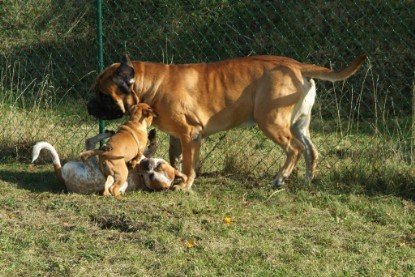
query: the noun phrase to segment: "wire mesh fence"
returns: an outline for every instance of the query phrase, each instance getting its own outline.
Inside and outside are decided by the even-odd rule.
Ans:
[[[347,81],[333,84],[325,82],[317,82],[317,101],[314,108],[311,130],[314,141],[320,152],[320,171],[332,171],[339,163],[348,164],[370,157],[376,162],[387,163],[392,159],[400,163],[410,164],[413,157],[413,138],[411,138],[412,88],[414,73],[415,4],[411,1],[230,1],[226,0],[194,1],[116,1],[102,0],[103,36],[103,65],[119,61],[122,54],[128,52],[132,59],[166,63],[211,62],[233,57],[263,54],[287,56],[305,62],[340,69],[361,53],[368,53],[369,61],[360,72]],[[83,139],[98,132],[97,121],[86,114],[86,102],[92,95],[90,88],[99,71],[97,33],[97,2],[76,0],[62,1],[33,0],[25,1],[0,1],[2,13],[0,20],[0,109],[0,161],[28,160],[31,146],[35,141],[46,140],[56,145],[63,158],[74,158],[83,147]],[[275,173],[282,161],[282,152],[262,135],[255,127],[218,134],[204,140],[201,159],[203,171],[217,171],[236,172],[258,178]],[[160,133],[158,155],[166,157],[168,138]],[[114,129],[121,121],[107,122],[107,127]]]

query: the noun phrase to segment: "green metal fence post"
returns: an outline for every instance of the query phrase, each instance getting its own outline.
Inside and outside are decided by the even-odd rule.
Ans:
[[[98,51],[98,64],[99,72],[101,72],[102,71],[104,67],[103,62],[103,38],[102,17],[102,0],[97,0],[97,31]],[[99,132],[103,134],[105,127],[105,121],[100,119],[99,122]]]
[[[412,85],[412,125],[411,130],[412,128],[411,145],[411,164],[415,164],[415,77]],[[415,76],[415,74],[413,75]]]

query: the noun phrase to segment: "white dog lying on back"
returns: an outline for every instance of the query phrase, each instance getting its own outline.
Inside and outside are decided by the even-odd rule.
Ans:
[[[33,147],[32,156],[32,164],[37,160],[42,149],[49,151],[52,156],[52,160],[56,176],[59,182],[64,185],[67,191],[75,193],[89,194],[103,191],[105,182],[105,178],[98,166],[96,158],[93,157],[85,161],[70,161],[61,166],[59,155],[54,147],[47,142],[39,142]],[[163,159],[155,159],[151,158],[154,154],[157,148],[155,131],[154,129],[149,132],[149,145],[139,163],[134,169],[129,169],[128,180],[122,187],[120,191],[123,193],[139,189],[147,189],[154,190],[169,189],[173,183],[175,176],[186,180],[186,176],[175,169]],[[86,150],[94,149],[96,143],[113,135],[113,132],[106,132],[90,138],[85,141]],[[146,165],[151,163],[151,167]],[[140,165],[143,161],[143,166]]]

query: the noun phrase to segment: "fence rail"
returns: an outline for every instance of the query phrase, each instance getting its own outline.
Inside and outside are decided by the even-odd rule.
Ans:
[[[289,56],[301,61],[341,69],[360,53],[368,53],[369,61],[360,72],[348,81],[334,84],[318,81],[318,95],[313,117],[312,132],[322,157],[320,164],[321,171],[332,171],[341,159],[353,162],[372,154],[375,160],[387,163],[392,159],[408,164],[413,161],[412,114],[414,106],[412,102],[412,85],[414,78],[415,5],[413,1],[231,1],[227,0],[193,1],[109,1],[86,2],[77,0],[61,1],[34,0],[24,1],[0,1],[0,8],[5,12],[0,19],[0,130],[0,161],[28,160],[31,144],[39,140],[52,140],[65,158],[73,158],[83,148],[83,139],[98,131],[97,123],[87,115],[85,103],[92,94],[90,88],[101,64],[106,65],[119,61],[122,53],[128,52],[133,59],[167,63],[211,62],[231,57],[264,54]],[[203,166],[206,171],[235,170],[258,178],[275,172],[281,152],[273,146],[254,128],[213,136],[205,141],[202,153]],[[101,17],[99,9],[102,3],[102,55],[97,45],[97,26]],[[165,156],[167,152],[167,139],[161,134],[159,155]],[[390,149],[381,155],[372,148],[375,144]],[[119,122],[108,122],[108,128],[115,128]],[[257,169],[253,175],[248,171],[252,165]]]

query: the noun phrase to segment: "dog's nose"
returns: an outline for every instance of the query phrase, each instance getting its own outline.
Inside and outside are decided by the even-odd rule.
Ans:
[[[149,179],[152,180],[154,179],[154,173],[150,173],[149,175]]]

